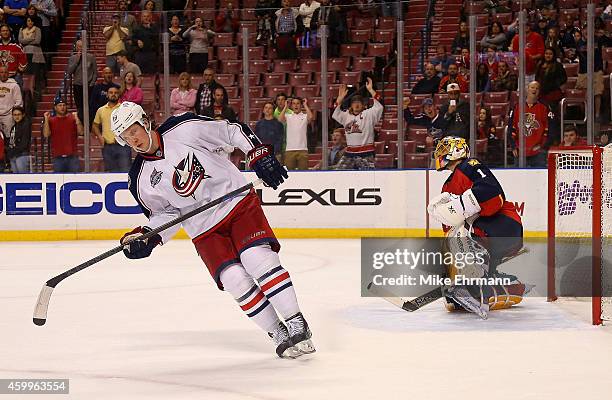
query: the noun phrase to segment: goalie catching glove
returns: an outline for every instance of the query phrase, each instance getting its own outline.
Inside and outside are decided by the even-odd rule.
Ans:
[[[264,181],[265,184],[275,189],[288,178],[287,170],[278,162],[274,155],[273,147],[269,145],[258,145],[249,151],[246,158],[246,162],[250,169],[254,170],[258,178]]]
[[[162,243],[162,238],[158,233],[147,240],[143,240],[135,239],[136,238],[145,234],[151,231],[151,229],[147,227],[141,227],[139,226],[133,230],[124,234],[120,241],[122,245],[133,239],[130,243],[124,246],[123,251],[126,257],[132,259],[136,259],[145,258],[151,255],[153,249],[158,245]]]
[[[471,189],[467,189],[462,195],[457,195],[446,192],[442,193],[431,200],[427,208],[429,215],[441,223],[446,226],[453,227],[463,224],[465,220],[479,213],[481,208],[476,198]]]

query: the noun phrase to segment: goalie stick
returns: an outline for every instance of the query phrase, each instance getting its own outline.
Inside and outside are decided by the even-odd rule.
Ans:
[[[436,287],[428,292],[413,299],[408,299],[404,297],[399,297],[395,296],[391,293],[384,293],[382,289],[378,287],[374,287],[372,282],[368,284],[367,289],[372,293],[398,307],[408,312],[413,312],[443,297],[446,289],[442,286]],[[529,252],[528,248],[523,248],[516,253],[510,256],[503,258],[501,262],[498,265],[505,263],[518,256]],[[533,287],[530,284],[529,291]]]
[[[89,260],[50,279],[43,285],[34,310],[33,321],[35,325],[41,326],[46,323],[48,307],[53,290],[60,282],[72,275],[101,261],[113,255],[122,251],[125,246],[136,240],[146,240],[159,233],[190,218],[223,202],[233,198],[243,192],[251,189],[259,185],[263,182],[260,178],[257,180],[234,190],[193,210],[142,235],[134,238]]]

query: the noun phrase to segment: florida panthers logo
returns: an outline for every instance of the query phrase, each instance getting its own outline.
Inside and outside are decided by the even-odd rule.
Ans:
[[[177,194],[183,197],[193,196],[193,194],[202,180],[211,177],[205,174],[205,169],[193,153],[188,153],[190,154],[175,167],[175,172],[173,175],[172,184]]]
[[[538,130],[540,128],[540,124],[538,120],[536,119],[536,115],[532,113],[525,113],[525,127],[526,129],[525,134],[526,136],[530,136],[532,135],[534,131]]]

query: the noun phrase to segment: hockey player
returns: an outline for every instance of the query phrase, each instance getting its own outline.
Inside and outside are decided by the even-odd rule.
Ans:
[[[383,113],[383,106],[378,100],[378,96],[373,87],[372,79],[368,77],[367,80],[366,88],[374,100],[372,108],[365,109],[365,99],[359,95],[353,95],[350,99],[350,106],[348,111],[341,111],[341,105],[348,92],[346,85],[341,85],[336,102],[336,107],[332,115],[333,119],[342,125],[345,130],[347,145],[345,153],[334,169],[351,169],[366,170],[375,168],[374,159],[375,155],[374,136],[374,128],[381,118]]]
[[[489,309],[506,308],[521,301],[526,288],[514,277],[497,272],[496,268],[504,259],[517,253],[523,247],[523,231],[521,219],[512,203],[508,202],[501,186],[491,171],[478,160],[470,157],[469,148],[464,138],[454,137],[444,137],[438,144],[434,153],[435,163],[437,171],[450,170],[451,174],[442,187],[442,193],[432,200],[428,207],[429,214],[443,224],[449,248],[483,252],[486,256],[483,263],[462,271],[466,275],[473,277],[508,277],[513,280],[513,284],[500,287],[479,287],[475,294],[473,287],[452,286],[446,293],[453,303],[486,319]],[[451,270],[451,275],[457,271]]]
[[[130,102],[125,102],[111,114],[112,129],[119,143],[130,147],[139,153],[129,173],[129,189],[149,220],[146,226],[138,227],[122,236],[121,244],[246,184],[245,178],[227,158],[217,154],[227,147],[235,146],[245,152],[247,165],[269,186],[275,189],[288,177],[286,171],[276,160],[271,146],[262,144],[246,125],[225,120],[216,120],[190,113],[170,117],[156,130],[151,130],[151,123],[141,106]],[[280,358],[292,358],[315,351],[308,325],[300,311],[289,273],[284,269],[277,254],[280,246],[263,212],[257,195],[251,190],[224,202],[214,208],[184,221],[182,225],[219,288],[228,291],[248,317],[270,335],[276,346],[276,352]],[[137,239],[124,248],[125,255],[132,259],[148,257],[157,245],[165,243],[173,237],[180,227],[175,225],[146,241]]]

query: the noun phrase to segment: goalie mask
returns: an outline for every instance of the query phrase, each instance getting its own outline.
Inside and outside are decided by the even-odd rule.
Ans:
[[[435,164],[435,168],[439,171],[444,170],[450,161],[458,160],[471,157],[470,156],[469,146],[464,138],[451,136],[441,139],[438,143],[434,152]]]
[[[141,153],[145,153],[149,152],[152,146],[153,142],[151,134],[151,124],[146,114],[141,106],[135,103],[126,101],[113,111],[111,115],[111,129],[115,136],[116,140],[120,145],[125,146],[128,142],[121,136],[125,131],[135,123],[139,123],[145,130],[149,139],[149,144],[146,150],[142,150],[134,147],[134,150]]]

